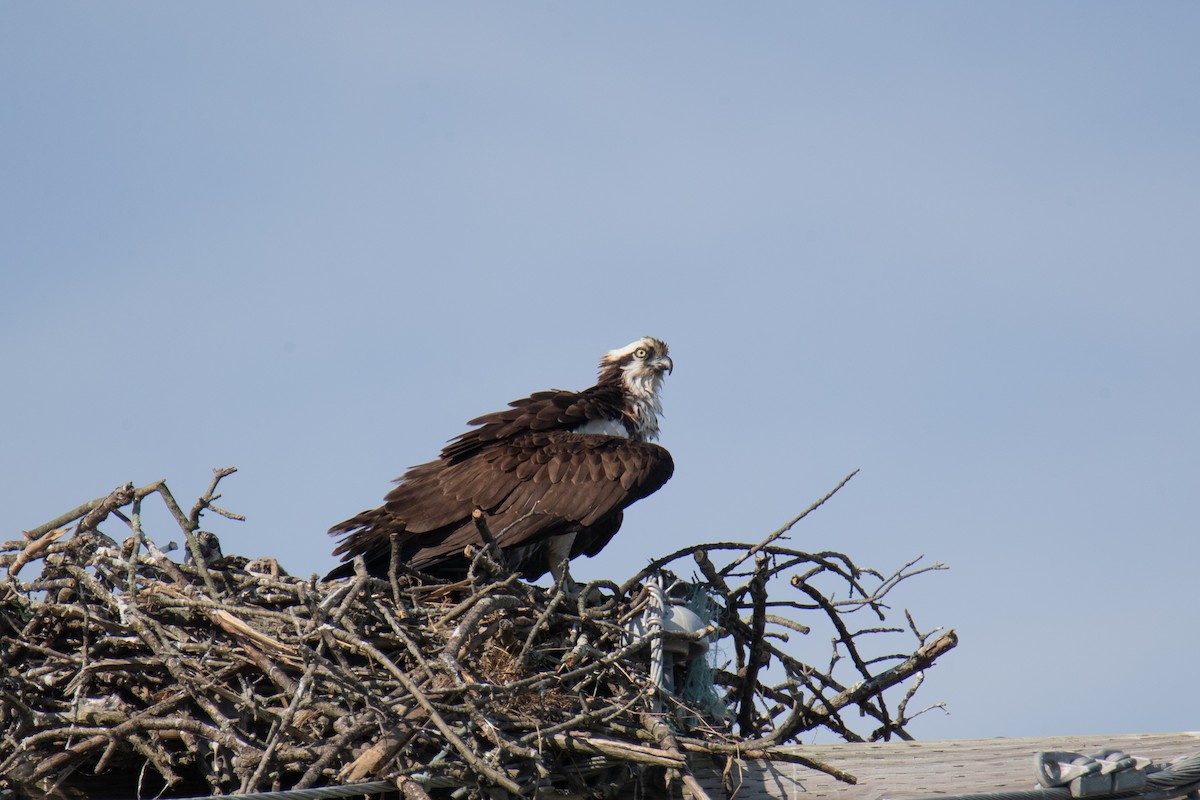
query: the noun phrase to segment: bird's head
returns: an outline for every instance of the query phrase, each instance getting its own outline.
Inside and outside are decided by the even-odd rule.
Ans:
[[[621,384],[630,403],[626,411],[642,438],[649,439],[656,438],[658,433],[657,417],[662,411],[660,391],[664,375],[672,373],[673,365],[666,343],[653,337],[643,337],[624,347],[607,352],[601,359],[599,381],[603,383],[611,382]]]
[[[625,346],[605,353],[600,362],[600,382],[613,381],[621,381],[627,384],[631,381],[661,381],[664,372],[668,374],[673,370],[673,362],[669,356],[667,343],[652,337],[643,337]]]

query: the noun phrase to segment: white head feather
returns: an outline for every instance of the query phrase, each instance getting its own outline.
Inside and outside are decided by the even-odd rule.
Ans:
[[[663,377],[673,371],[673,363],[669,356],[666,343],[652,337],[643,337],[626,346],[606,353],[600,363],[600,380],[618,380],[623,386],[631,402],[629,414],[635,430],[634,437],[643,440],[657,439],[659,432],[658,417],[663,413],[661,396]]]

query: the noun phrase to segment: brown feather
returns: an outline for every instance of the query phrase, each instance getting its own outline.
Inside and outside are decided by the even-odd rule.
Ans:
[[[672,456],[660,446],[633,438],[572,432],[590,421],[617,420],[628,426],[623,386],[614,378],[579,393],[558,390],[538,392],[509,404],[509,408],[473,419],[474,428],[450,441],[436,460],[410,468],[385,497],[382,507],[365,511],[332,527],[329,533],[344,536],[334,552],[345,562],[330,573],[331,578],[352,574],[351,558],[362,554],[371,573],[385,577],[390,562],[392,533],[399,536],[402,559],[415,568],[458,578],[468,566],[462,551],[469,544],[481,544],[480,534],[470,514],[477,508],[484,510],[491,533],[518,570],[531,580],[543,575],[549,565],[537,544],[550,536],[574,533],[571,556],[596,554],[620,528],[624,508],[658,490],[673,474]]]

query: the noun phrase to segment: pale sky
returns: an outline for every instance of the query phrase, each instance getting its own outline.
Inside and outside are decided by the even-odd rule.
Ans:
[[[921,739],[1195,730],[1200,696],[1181,689],[1200,653],[1197,617],[1200,342],[1200,4],[994,2],[988,3],[0,4],[0,365],[0,535],[6,540],[118,485],[163,479],[189,505],[218,466],[237,465],[221,504],[248,517],[242,525],[206,517],[228,552],[275,556],[295,575],[332,568],[328,526],[379,502],[395,475],[432,456],[472,418],[537,389],[590,386],[600,354],[647,333],[669,341],[676,369],[667,381],[662,441],[677,461],[673,481],[628,512],[624,529],[602,557],[573,564],[576,577],[626,579],[650,559],[695,542],[762,538],[857,468],[863,470],[834,500],[795,529],[794,547],[845,552],[861,564],[889,570],[921,553],[952,568],[911,582],[894,598],[924,625],[956,628],[962,641],[929,675],[920,697],[949,706],[912,726]],[[165,517],[149,533],[178,539]]]

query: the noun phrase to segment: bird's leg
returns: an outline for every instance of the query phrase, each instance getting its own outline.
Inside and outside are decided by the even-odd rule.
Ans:
[[[549,563],[549,568],[556,585],[561,585],[565,593],[570,597],[576,597],[578,593],[578,586],[570,576],[569,569],[570,551],[575,538],[573,534],[552,536],[547,543],[545,552]]]
[[[568,597],[573,598],[577,597],[579,590],[579,586],[572,578],[569,571],[569,558],[564,558],[556,560],[553,552],[550,552],[550,571],[554,579],[555,586],[561,585],[564,592]]]

